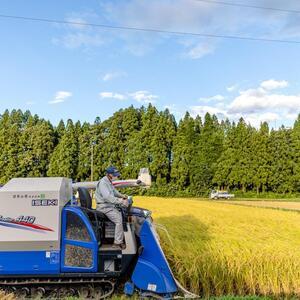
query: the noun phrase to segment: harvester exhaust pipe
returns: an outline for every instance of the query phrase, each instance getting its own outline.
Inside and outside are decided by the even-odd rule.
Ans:
[[[147,188],[151,186],[151,176],[149,172],[148,168],[141,168],[138,177],[138,179],[118,180],[114,181],[113,184],[116,188],[137,187],[143,187]],[[91,182],[84,181],[86,182],[80,182],[74,183],[73,182],[72,187],[75,192],[79,187],[82,187],[91,190],[95,190],[97,185],[98,181],[89,181]]]

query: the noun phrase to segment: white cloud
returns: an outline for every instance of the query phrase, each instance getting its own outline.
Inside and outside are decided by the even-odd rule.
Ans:
[[[238,87],[238,85],[237,84],[230,86],[226,87],[226,89],[228,92],[232,92],[236,90]]]
[[[151,103],[155,103],[158,98],[158,96],[150,93],[149,91],[141,90],[143,91],[138,91],[129,94],[133,99],[140,103],[147,104]]]
[[[84,48],[95,47],[99,47],[105,44],[104,40],[100,34],[94,34],[82,32],[71,32],[73,33],[69,33],[61,38],[56,38],[52,39],[52,42],[56,45],[62,44],[63,46],[67,48],[72,49],[83,47]]]
[[[253,114],[249,114],[243,115],[243,117],[246,123],[250,123],[252,126],[259,127],[260,124],[264,122],[271,123],[277,121],[281,119],[281,117],[279,114],[270,112],[265,112],[267,113],[258,114],[260,113]]]
[[[109,92],[102,92],[98,95],[102,98],[105,99],[111,99],[120,100],[120,101],[132,99],[140,103],[144,104],[155,103],[156,101],[159,97],[158,96],[153,94],[148,91],[144,90],[140,90],[142,91],[138,91],[130,93],[123,94],[119,93]]]
[[[64,24],[54,25],[61,30],[61,34],[53,38],[52,39],[52,43],[56,45],[60,45],[66,48],[71,49],[82,48],[86,50],[99,47],[106,45],[109,37],[110,36],[100,30],[96,30],[91,26],[83,25],[89,23],[95,23],[99,22],[99,17],[97,14],[89,12],[82,12],[76,13],[67,14],[65,21],[68,22],[73,22],[73,24]]]
[[[227,117],[228,116],[227,111],[216,107],[210,106],[203,106],[199,105],[197,106],[191,106],[190,108],[190,112],[193,117],[195,117],[198,115],[203,117],[207,112],[210,114],[215,114],[218,118],[223,119]]]
[[[54,99],[50,101],[49,100],[49,104],[56,104],[64,102],[66,99],[72,96],[72,93],[67,91],[58,91],[55,95]]]
[[[300,111],[295,111],[293,112],[289,112],[285,114],[285,118],[290,120],[295,121],[298,117],[298,116],[300,113]]]
[[[105,74],[104,74],[102,78],[103,81],[108,81],[118,78],[127,76],[128,75],[124,72],[109,72]]]
[[[172,31],[211,34],[217,34],[224,33],[231,35],[265,37],[281,39],[287,38],[290,34],[288,31],[290,27],[294,28],[293,32],[296,36],[300,37],[299,24],[299,18],[291,16],[288,14],[279,14],[273,11],[249,10],[242,7],[232,7],[192,0],[167,0],[163,1],[159,0],[144,1],[136,0],[129,0],[125,1],[102,1],[102,10],[107,20],[113,23],[127,26],[167,30]],[[192,59],[200,58],[209,53],[214,51],[215,45],[203,45],[203,43],[199,43],[199,38],[187,37],[195,45],[184,46],[181,41],[184,37],[165,34],[158,34],[157,36],[162,40],[170,39],[172,37],[185,48],[185,52]],[[279,6],[282,4],[279,0],[263,0],[271,3],[268,5]],[[285,8],[291,7],[295,4],[290,0],[285,1]],[[151,45],[151,40],[149,41],[143,41],[143,44]],[[140,39],[137,39],[137,45],[141,45]],[[135,33],[128,33],[127,38]],[[252,0],[258,4],[260,0]],[[124,40],[126,44],[126,38]]]
[[[284,80],[280,81],[274,80],[275,79],[272,79],[264,81],[259,85],[266,90],[272,90],[282,88],[284,88],[288,86],[288,82]]]
[[[67,15],[65,20],[80,23],[111,24],[118,26],[136,27],[181,32],[199,33],[215,35],[223,33],[230,35],[263,37],[282,39],[295,38],[300,37],[300,23],[298,17],[271,11],[251,10],[240,7],[232,7],[192,0],[154,0],[148,1],[128,0],[126,1],[100,1],[100,8],[97,14],[84,11]],[[53,39],[57,43],[70,48],[81,47],[97,47],[118,41],[121,46],[117,49],[128,51],[135,55],[143,55],[167,40],[181,45],[186,57],[193,59],[198,59],[215,51],[216,45],[206,39],[199,43],[199,37],[154,33],[119,30],[103,30],[100,34],[98,29],[78,24],[69,24],[58,27],[64,30],[59,38]],[[278,0],[265,0],[274,6],[283,4]],[[293,7],[292,0],[284,1],[285,8]],[[190,41],[189,46],[181,42],[186,38]],[[253,0],[255,4],[259,0]],[[208,39],[214,41],[218,39]]]
[[[219,95],[211,96],[213,97],[200,98],[199,101],[204,102],[218,101],[222,101],[226,99],[225,98],[223,95],[217,94]]]
[[[186,56],[192,59],[199,59],[209,54],[212,54],[215,50],[215,45],[211,43],[206,42],[204,43],[198,43],[186,51]]]
[[[168,109],[171,114],[173,114],[178,122],[184,117],[186,110],[186,108],[184,107],[180,107],[174,104],[168,104],[170,105],[166,105],[165,104],[164,109]]]
[[[214,114],[220,119],[228,118],[237,122],[242,116],[246,122],[258,128],[262,122],[274,123],[273,122],[279,121],[283,123],[289,120],[295,120],[300,111],[300,94],[291,94],[274,92],[276,89],[280,89],[290,86],[286,80],[279,81],[271,79],[261,82],[256,88],[252,88],[242,91],[240,91],[238,96],[229,101],[216,102],[211,105],[198,105],[189,107],[192,116],[199,115],[203,117],[207,112]]]
[[[127,99],[127,96],[123,94],[116,93],[110,92],[102,92],[99,94],[101,98],[107,99],[108,98],[117,100],[121,100],[122,101]]]
[[[147,1],[129,0],[124,2],[111,2],[102,3],[102,10],[106,18],[110,23],[114,23],[125,26],[174,31],[182,32],[186,31],[195,32],[202,30],[206,30],[214,31],[209,29],[218,18],[215,20],[210,20],[214,12],[219,10],[218,7],[192,0],[169,0],[165,1],[157,0]],[[172,39],[177,44],[183,45],[184,53],[183,57],[194,59],[198,59],[214,51],[215,47],[213,43],[210,39],[203,42],[199,42],[199,38],[188,37],[187,39],[180,35],[171,35],[167,33],[131,32],[122,32],[114,32],[114,37],[121,39],[125,49],[138,56],[144,55],[165,41]],[[188,40],[189,42],[182,42]]]
[[[214,106],[191,106],[189,110],[192,116],[195,117],[198,115],[204,118],[204,117],[207,112],[213,115],[213,114],[217,116],[219,120],[223,120],[227,118],[232,120],[237,121],[242,117],[243,117],[246,123],[250,123],[252,126],[259,127],[259,125],[263,122],[268,122],[268,123],[276,121],[282,119],[282,118],[283,117],[278,114],[273,112],[257,113],[241,113],[233,114],[229,113],[226,109],[219,108]],[[295,119],[294,117],[293,120]]]
[[[290,112],[296,110],[300,110],[300,95],[290,95],[274,93],[271,93],[272,90],[288,86],[288,81],[281,81],[269,80],[261,83],[258,88],[250,89],[243,91],[241,91],[239,96],[235,98],[229,107],[229,113],[253,113],[261,111],[274,110],[284,110]]]

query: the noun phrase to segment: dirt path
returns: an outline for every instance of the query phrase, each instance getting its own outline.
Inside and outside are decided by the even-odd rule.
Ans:
[[[274,208],[283,209],[300,211],[300,202],[295,202],[281,201],[283,202],[276,201],[272,201],[268,200],[264,201],[250,201],[236,200],[234,201],[221,201],[222,203],[233,204],[237,205],[250,206],[266,208]]]

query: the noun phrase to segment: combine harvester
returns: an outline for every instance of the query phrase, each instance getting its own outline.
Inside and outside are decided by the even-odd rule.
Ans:
[[[137,291],[141,297],[149,297],[167,299],[171,299],[178,295],[179,286],[174,278],[160,245],[151,217],[151,212],[145,209],[134,207],[122,211],[125,236],[126,249],[122,250],[111,248],[114,232],[114,224],[110,222],[104,214],[93,209],[89,190],[95,189],[97,182],[85,182],[72,184],[71,180],[66,178],[16,178],[11,180],[0,189],[0,289],[10,292],[14,292],[18,298],[50,297],[55,298],[76,295],[86,298],[102,299],[111,296],[116,289],[124,284],[124,293],[131,296]],[[146,169],[142,169],[138,180],[127,180],[114,182],[116,187],[148,186],[151,182],[151,178]],[[74,201],[74,195],[77,191],[79,195],[79,201]]]

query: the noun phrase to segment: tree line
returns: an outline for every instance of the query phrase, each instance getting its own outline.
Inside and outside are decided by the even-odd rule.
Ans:
[[[16,110],[6,111],[0,116],[0,183],[4,184],[14,177],[64,176],[71,178],[75,181],[96,180],[104,174],[106,167],[112,164],[119,168],[123,178],[136,178],[140,168],[145,167],[149,168],[154,183],[149,192],[166,195],[203,195],[213,188],[226,189],[245,192],[250,191],[257,193],[271,192],[284,194],[300,192],[300,114],[292,128],[281,127],[276,130],[270,130],[267,123],[262,123],[258,129],[248,124],[241,118],[237,123],[226,120],[219,121],[216,116],[207,113],[203,119],[198,116],[194,118],[188,113],[177,123],[174,117],[168,110],[158,111],[153,105],[147,107],[135,108],[131,107],[117,111],[113,116],[103,122],[97,117],[93,124],[75,122],[70,119],[65,122],[61,120],[57,126],[27,111]]]

